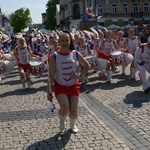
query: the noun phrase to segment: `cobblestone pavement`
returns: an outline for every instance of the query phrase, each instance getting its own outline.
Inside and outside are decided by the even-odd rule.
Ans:
[[[56,110],[53,112],[47,109],[46,91],[47,87],[47,76],[45,72],[41,77],[30,76],[33,84],[31,89],[21,90],[21,84],[19,80],[17,67],[13,72],[5,75],[0,82],[0,150],[62,150],[60,149],[69,150],[150,150],[150,95],[146,95],[142,90],[139,79],[135,80],[129,80],[129,73],[127,68],[127,76],[120,76],[120,67],[113,77],[112,84],[105,83],[106,77],[99,77],[97,73],[90,77],[90,83],[81,86],[81,91],[79,107],[79,115],[77,125],[79,129],[79,133],[75,134],[72,134],[69,129],[69,118],[67,118],[67,129],[66,134],[62,135],[59,134],[58,104],[55,99],[54,102],[56,106]]]

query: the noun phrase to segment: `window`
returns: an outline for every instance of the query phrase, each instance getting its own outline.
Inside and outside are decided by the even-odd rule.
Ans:
[[[117,13],[117,5],[116,4],[112,4],[112,13]]]
[[[113,24],[117,25],[118,23],[117,22],[113,22]]]
[[[138,4],[133,4],[133,13],[136,14],[140,11],[139,10]]]
[[[124,25],[128,25],[128,21],[124,21]]]
[[[72,0],[72,2],[79,2],[79,0]]]
[[[148,3],[144,3],[143,6],[143,11],[145,12],[149,12],[149,10]]]
[[[127,13],[128,11],[128,5],[124,3],[122,6],[122,13]]]
[[[76,19],[80,19],[80,9],[79,4],[78,6],[77,4],[73,6],[73,18]]]
[[[134,25],[138,25],[139,23],[139,21],[134,21]]]
[[[96,10],[98,10],[98,14],[102,14],[103,13],[103,9],[102,5],[98,5],[98,9]]]

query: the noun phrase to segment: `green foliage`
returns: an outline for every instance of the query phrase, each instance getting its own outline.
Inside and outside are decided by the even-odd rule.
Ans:
[[[26,28],[31,24],[32,20],[30,16],[30,10],[27,8],[28,9],[22,8],[19,9],[14,12],[15,13],[10,14],[10,23],[13,28],[14,32],[17,33],[15,32],[20,32],[24,29]]]
[[[46,29],[53,30],[55,29],[56,25],[56,4],[59,4],[59,0],[49,0],[47,4],[46,3],[47,10],[46,8],[47,18],[46,25]]]

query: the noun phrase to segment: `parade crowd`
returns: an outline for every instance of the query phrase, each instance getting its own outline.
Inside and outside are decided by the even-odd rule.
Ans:
[[[97,73],[100,76],[106,76],[106,83],[111,84],[113,73],[121,66],[121,71],[120,75],[126,76],[126,67],[130,65],[130,80],[135,80],[139,76],[143,90],[146,94],[150,94],[150,27],[143,24],[142,28],[139,29],[138,27],[125,29],[123,28],[119,29],[97,29],[91,28],[88,30],[77,30],[73,29],[69,31],[65,31],[57,30],[46,33],[39,32],[37,29],[32,29],[32,33],[18,33],[11,35],[7,35],[4,31],[0,31],[0,75],[6,75],[4,74],[13,70],[14,60],[17,64],[23,91],[27,88],[32,88],[30,77],[30,75],[41,76],[43,72],[48,72],[48,79],[47,98],[51,103],[54,96],[56,97],[60,107],[59,113],[60,123],[60,132],[64,133],[66,129],[65,124],[66,117],[69,116],[70,120],[70,128],[72,132],[77,133],[78,129],[76,125],[76,121],[78,116],[78,105],[80,84],[87,84],[89,81],[89,76]],[[54,108],[53,104],[51,107]]]

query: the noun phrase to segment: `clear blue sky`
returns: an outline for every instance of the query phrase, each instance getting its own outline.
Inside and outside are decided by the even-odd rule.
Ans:
[[[46,10],[46,5],[48,1],[49,0],[0,0],[0,6],[2,13],[5,13],[6,15],[6,16],[14,12],[18,9],[23,8],[29,8],[31,17],[34,24],[35,23],[42,23],[42,18],[41,14],[45,12]]]

